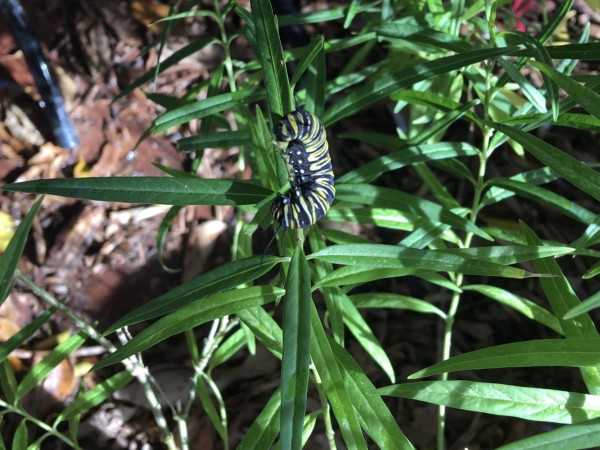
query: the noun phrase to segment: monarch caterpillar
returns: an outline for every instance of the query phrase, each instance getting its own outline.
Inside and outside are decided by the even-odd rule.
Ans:
[[[280,227],[289,228],[306,228],[313,224],[327,213],[335,195],[334,178],[324,126],[315,114],[299,109],[289,113],[278,122],[275,128],[275,136],[277,145],[280,149],[287,166],[291,188],[288,194],[279,196],[272,205],[272,212],[274,219],[278,222]]]

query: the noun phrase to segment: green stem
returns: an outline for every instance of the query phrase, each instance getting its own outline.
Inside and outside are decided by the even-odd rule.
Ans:
[[[493,133],[493,129],[485,125],[481,128],[483,133],[482,147],[479,160],[479,166],[474,191],[473,201],[471,208],[470,221],[475,225],[481,205],[481,200],[485,186],[485,177],[488,159],[492,152],[490,149],[490,144]],[[451,355],[452,345],[452,333],[456,315],[460,304],[461,296],[460,292],[453,292],[444,327],[441,361],[449,359]],[[493,96],[491,89],[492,81],[492,72],[494,64],[491,62],[486,63],[486,92],[484,98],[484,116],[487,121],[489,118],[489,110]],[[442,404],[438,409],[438,425],[437,446],[438,450],[443,450],[445,447],[445,430],[446,408]],[[460,288],[464,282],[464,274],[449,274],[456,285]],[[461,246],[463,248],[470,248],[474,235],[470,232],[466,234]],[[448,373],[443,373],[440,378],[443,381],[448,380]]]
[[[107,339],[63,303],[55,298],[31,280],[18,270],[16,270],[16,277],[32,291],[37,296],[64,314],[72,320],[78,328],[84,330],[86,334],[97,342],[109,352],[112,353],[116,351],[116,347]],[[148,378],[147,370],[140,361],[134,356],[126,360],[122,361],[128,371],[138,379],[148,397],[147,397],[149,404],[154,406],[152,410],[154,415],[155,421],[161,430],[163,437],[163,441],[170,450],[175,450],[175,445],[170,431],[164,416],[159,406],[155,395]]]
[[[322,405],[322,409],[323,413],[325,429],[330,449],[335,450],[337,449],[335,441],[335,433],[331,419],[330,410],[330,406],[327,400],[326,394],[322,385],[322,381],[318,372],[315,366],[311,362],[310,369],[313,374],[314,381],[318,392],[320,401]]]
[[[25,410],[10,404],[0,399],[0,406],[7,410],[8,410],[23,417],[40,428],[46,431],[50,435],[54,436],[62,441],[66,444],[75,449],[79,450],[80,448],[77,443],[73,441],[60,432],[51,427],[50,426],[31,415]]]

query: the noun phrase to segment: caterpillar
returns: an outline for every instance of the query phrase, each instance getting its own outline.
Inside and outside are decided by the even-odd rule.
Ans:
[[[280,148],[287,167],[291,189],[286,195],[281,195],[274,201],[271,209],[274,220],[278,222],[280,227],[289,228],[306,228],[314,224],[327,213],[335,195],[334,178],[324,126],[318,118],[310,112],[299,109],[289,113],[278,122],[275,128],[276,145]]]

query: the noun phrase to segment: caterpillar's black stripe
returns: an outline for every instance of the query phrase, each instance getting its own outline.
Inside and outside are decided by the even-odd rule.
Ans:
[[[334,178],[324,126],[314,114],[303,110],[297,110],[288,114],[279,121],[275,128],[275,137],[287,165],[291,189],[288,194],[279,196],[272,206],[273,217],[282,226],[288,228],[305,228],[313,224],[326,214],[335,196]]]

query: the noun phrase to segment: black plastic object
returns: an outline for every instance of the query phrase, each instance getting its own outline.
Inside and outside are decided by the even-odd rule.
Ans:
[[[0,0],[0,15],[7,23],[17,44],[23,52],[41,97],[39,105],[44,112],[50,124],[56,144],[62,147],[73,149],[79,145],[79,140],[74,126],[65,110],[64,100],[41,49],[38,41],[31,29],[19,0]]]

